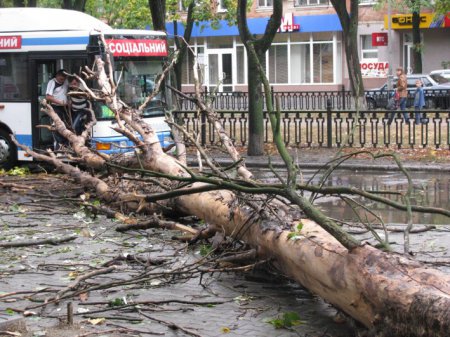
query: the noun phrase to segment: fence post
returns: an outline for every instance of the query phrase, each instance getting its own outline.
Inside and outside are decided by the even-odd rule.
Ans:
[[[346,96],[345,87],[346,86],[342,85],[341,94],[342,92],[342,109],[345,110],[346,108]]]
[[[326,106],[327,110],[326,115],[327,113],[327,146],[328,148],[332,148],[332,112],[331,110],[332,106],[331,101],[328,97],[327,101],[327,105]]]

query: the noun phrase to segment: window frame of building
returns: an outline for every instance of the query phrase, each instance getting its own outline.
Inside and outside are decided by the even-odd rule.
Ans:
[[[376,47],[372,46],[372,35],[370,34],[361,34],[359,38],[360,44],[360,54],[361,60],[365,60],[378,61],[379,57],[379,52],[378,47]],[[371,42],[370,43],[371,48],[367,48],[367,41]],[[375,56],[368,56],[368,54],[375,54]]]
[[[329,0],[295,0],[294,3],[294,7],[311,7],[328,6],[330,5]]]
[[[266,8],[272,8],[273,6],[273,0],[258,0],[258,5],[257,7],[261,9],[261,8],[265,9]]]
[[[374,5],[378,2],[375,0],[359,0],[359,5],[361,6],[370,5]]]
[[[263,63],[271,85],[334,85],[342,82],[342,38],[338,32],[321,32],[317,33],[295,33],[303,36],[293,36],[294,34],[278,34],[284,36],[284,40],[278,37],[270,48],[280,49],[276,52],[268,50],[264,56]],[[234,36],[232,49],[233,81],[233,88],[237,86],[248,85],[247,51],[242,43]],[[217,48],[217,43],[208,43],[208,37],[201,41],[196,38],[191,46],[203,61],[203,71],[207,70],[207,57],[210,53],[210,48]],[[193,85],[191,70],[184,70],[182,85]],[[288,65],[273,70],[269,65],[279,61]],[[185,62],[186,68],[191,68],[192,56]],[[321,56],[326,62],[322,64],[317,63],[317,57]],[[281,58],[283,60],[273,60],[274,55]],[[323,83],[323,78],[329,79]],[[313,54],[315,50],[317,55]]]
[[[217,0],[217,12],[222,13],[227,12],[228,10],[225,5],[224,2],[224,0]]]
[[[186,12],[187,10],[187,9],[184,5],[184,3],[183,5],[184,0],[179,0],[178,3],[178,10],[181,12]]]

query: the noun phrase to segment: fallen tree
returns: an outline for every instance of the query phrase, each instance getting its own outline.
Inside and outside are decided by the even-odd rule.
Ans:
[[[139,112],[125,105],[115,95],[114,80],[106,75],[104,61],[98,58],[96,67],[87,73],[97,80],[102,97],[87,91],[91,99],[102,99],[115,114],[118,122],[115,130],[133,140],[137,150],[135,155],[119,159],[95,153],[85,146],[88,132],[78,136],[72,133],[44,101],[45,110],[54,121],[57,131],[69,140],[74,159],[89,168],[100,170],[108,169],[113,175],[99,176],[62,161],[51,152],[43,154],[15,143],[37,159],[48,162],[84,186],[94,189],[98,197],[107,203],[109,208],[121,211],[115,216],[131,211],[141,214],[152,214],[156,212],[174,212],[194,215],[208,223],[208,233],[219,232],[245,242],[254,248],[259,259],[272,259],[280,272],[297,281],[379,335],[386,336],[447,336],[450,329],[450,275],[426,267],[405,256],[382,251],[354,239],[332,220],[315,208],[301,193],[307,189],[320,194],[322,189],[307,185],[303,187],[296,182],[297,168],[283,144],[280,134],[280,117],[267,93],[267,105],[274,134],[274,141],[287,167],[287,179],[280,178],[280,184],[266,184],[253,180],[221,128],[220,123],[216,123],[220,138],[237,164],[235,169],[243,178],[239,179],[213,164],[212,160],[207,161],[215,175],[205,175],[188,168],[180,161],[164,152],[154,131],[139,116]],[[196,89],[198,106],[214,123],[214,110],[200,99],[200,85]],[[395,206],[409,212],[427,210],[407,203]],[[369,199],[389,203],[387,199],[366,191],[363,195]],[[448,210],[436,210],[443,214],[450,216]],[[265,87],[269,90],[267,80],[262,76]],[[205,158],[207,152],[199,150]],[[106,58],[106,67],[111,66]]]

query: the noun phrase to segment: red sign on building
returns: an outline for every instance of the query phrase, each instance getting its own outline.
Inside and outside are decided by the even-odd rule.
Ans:
[[[21,49],[21,36],[0,36],[0,49]]]
[[[112,40],[105,40],[114,56],[168,56],[168,51],[167,44],[166,40],[146,40],[142,39],[138,40],[128,40],[124,39],[116,40],[110,39]]]
[[[388,34],[386,33],[372,33],[372,46],[387,46],[388,44]]]

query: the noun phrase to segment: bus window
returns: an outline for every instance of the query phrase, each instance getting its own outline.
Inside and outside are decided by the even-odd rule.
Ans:
[[[153,92],[157,75],[162,72],[162,66],[161,61],[139,60],[122,59],[115,60],[115,76],[116,80],[120,80],[118,84],[118,92],[123,101],[127,104],[135,108],[139,107],[148,95]],[[144,112],[144,116],[150,117],[148,113],[152,112],[151,117],[164,115],[163,108],[163,100],[160,92],[152,101]]]
[[[27,56],[22,53],[11,53],[7,54],[0,54],[0,100],[29,100],[30,98],[28,78],[28,69]]]

